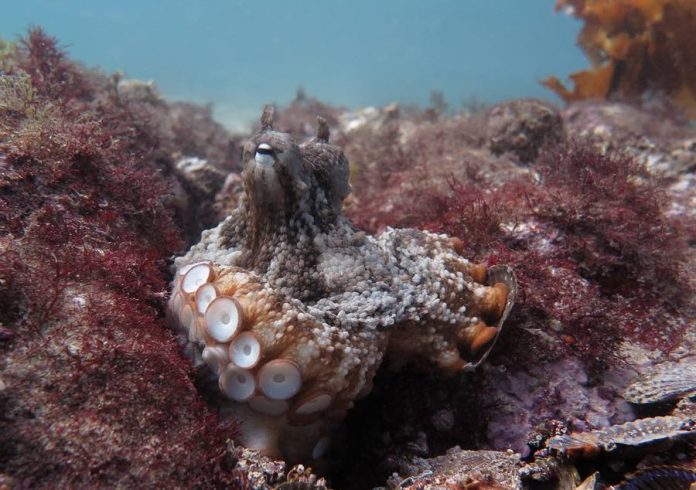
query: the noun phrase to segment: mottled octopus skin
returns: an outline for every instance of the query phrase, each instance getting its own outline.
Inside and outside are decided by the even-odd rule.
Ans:
[[[486,269],[461,257],[461,241],[446,236],[410,229],[389,229],[375,238],[357,229],[341,213],[341,204],[350,191],[347,160],[340,149],[328,143],[328,127],[320,118],[317,137],[298,146],[289,135],[272,129],[272,110],[267,107],[262,117],[262,129],[244,145],[242,177],[246,193],[237,209],[215,228],[203,232],[201,241],[174,262],[177,268],[168,312],[195,350],[203,349],[203,358],[218,378],[224,394],[238,400],[230,406],[235,415],[244,419],[242,444],[291,460],[320,456],[326,445],[325,432],[333,420],[339,420],[358,398],[368,393],[376,371],[386,353],[395,365],[411,361],[432,363],[451,373],[479,364],[494,343],[514,296],[514,277],[508,268]],[[502,281],[486,285],[497,274]],[[239,329],[230,327],[238,317]]]

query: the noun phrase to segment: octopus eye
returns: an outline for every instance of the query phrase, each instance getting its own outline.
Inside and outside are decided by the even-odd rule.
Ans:
[[[255,155],[255,159],[256,163],[266,166],[271,166],[274,161],[273,150],[271,146],[265,143],[260,143],[257,148]]]

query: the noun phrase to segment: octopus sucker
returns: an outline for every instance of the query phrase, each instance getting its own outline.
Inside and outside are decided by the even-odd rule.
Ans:
[[[241,328],[244,322],[244,316],[238,302],[234,298],[227,296],[219,296],[212,301],[205,311],[205,324],[209,335],[216,341],[222,343],[232,340]],[[189,310],[191,305],[186,305]]]
[[[229,362],[227,351],[223,346],[215,345],[209,345],[204,348],[201,355],[203,360],[214,374],[220,375]]]
[[[331,407],[332,397],[331,393],[318,391],[313,393],[309,393],[297,401],[294,410],[293,408],[294,413],[300,416],[313,414],[321,412]]]
[[[197,264],[188,270],[184,275],[181,282],[181,288],[184,293],[189,294],[195,293],[200,286],[206,283],[210,280],[213,273],[213,268],[208,264]]]
[[[219,295],[214,285],[207,283],[202,285],[196,290],[195,295],[195,301],[198,313],[204,314],[209,304]]]
[[[195,320],[194,311],[190,304],[185,304],[179,311],[178,317],[180,324],[184,326],[190,332],[195,324]]]
[[[503,313],[507,301],[508,289],[504,283],[497,283],[492,286],[484,289],[481,300],[478,306],[481,315],[490,318],[494,321],[498,319]]]
[[[302,386],[302,376],[298,367],[291,361],[283,359],[276,359],[264,365],[260,370],[258,375],[260,391],[267,397],[272,400],[287,400],[294,397],[299,391]]]
[[[488,326],[484,326],[481,330],[477,332],[470,342],[469,347],[472,355],[476,355],[484,348],[488,345],[497,337],[498,331],[497,327]]]
[[[319,120],[316,137],[299,145],[288,134],[273,130],[273,111],[267,107],[262,116],[262,129],[244,145],[243,193],[238,206],[221,224],[202,233],[201,241],[177,260],[167,316],[202,358],[228,401],[223,409],[243,421],[241,443],[272,456],[282,456],[291,463],[321,458],[329,449],[330,428],[353,406],[354,401],[369,394],[376,373],[386,356],[394,367],[414,363],[452,374],[477,367],[491,351],[514,302],[517,286],[513,271],[505,265],[489,267],[466,260],[464,240],[412,229],[388,229],[376,237],[356,229],[340,210],[350,191],[348,160],[339,148],[329,143],[330,133],[327,121]]]
[[[229,363],[219,377],[219,382],[220,390],[229,398],[236,401],[245,401],[252,397],[257,390],[257,383],[253,374],[249,371],[230,364]]]
[[[254,334],[249,332],[244,332],[230,343],[229,352],[229,358],[238,367],[245,369],[253,368],[257,364],[261,357],[262,351],[260,343]]]

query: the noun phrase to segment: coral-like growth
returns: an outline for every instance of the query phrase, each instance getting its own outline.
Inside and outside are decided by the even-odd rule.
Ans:
[[[140,119],[140,103],[117,100],[113,80],[87,71],[68,60],[52,38],[35,28],[4,61],[5,71],[0,78],[0,321],[3,326],[0,403],[0,471],[21,486],[135,486],[226,483],[234,485],[237,480],[232,471],[221,469],[226,453],[225,439],[234,434],[234,427],[221,427],[199,399],[173,335],[162,325],[161,308],[166,293],[167,259],[181,246],[180,233],[165,205],[177,181],[162,174],[167,160],[153,158],[159,138],[160,119]]]
[[[577,40],[592,63],[592,69],[572,74],[573,90],[569,90],[554,76],[542,82],[568,102],[593,98],[607,98],[614,95],[635,98],[647,93],[665,93],[692,115],[696,115],[696,58],[693,47],[696,42],[696,4],[690,0],[558,0],[557,9],[570,7],[575,15],[586,22]]]
[[[427,193],[423,195],[420,203],[421,209],[419,225],[429,230],[446,232],[462,240],[462,249],[469,251],[474,257],[481,257],[492,248],[501,237],[501,226],[514,210],[505,208],[505,203],[490,196],[472,181],[468,182],[450,179],[448,193]]]

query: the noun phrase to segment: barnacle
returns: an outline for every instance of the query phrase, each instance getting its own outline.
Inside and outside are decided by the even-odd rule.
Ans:
[[[556,9],[569,8],[578,17],[584,20],[585,24],[577,40],[592,63],[591,69],[575,73],[570,76],[574,84],[573,90],[569,90],[554,76],[541,82],[553,90],[567,102],[592,98],[606,98],[612,95],[637,96],[650,92],[665,92],[692,115],[696,114],[696,59],[692,48],[696,40],[696,4],[691,0],[558,0]]]
[[[200,243],[176,260],[177,270],[169,306],[170,316],[200,353],[203,360],[217,377],[220,391],[235,403],[231,409],[246,421],[241,428],[245,445],[293,460],[321,457],[328,447],[327,430],[333,421],[340,420],[356,399],[368,393],[374,376],[386,352],[395,366],[412,361],[435,364],[449,373],[477,366],[491,350],[514,301],[516,283],[512,271],[504,265],[488,268],[463,259],[461,241],[441,235],[409,229],[389,229],[375,238],[359,231],[341,213],[342,202],[349,192],[347,160],[339,148],[328,144],[329,128],[321,118],[316,137],[298,146],[288,134],[272,130],[272,109],[267,109],[262,116],[262,129],[244,146],[244,198],[234,212],[215,228],[204,232]]]

